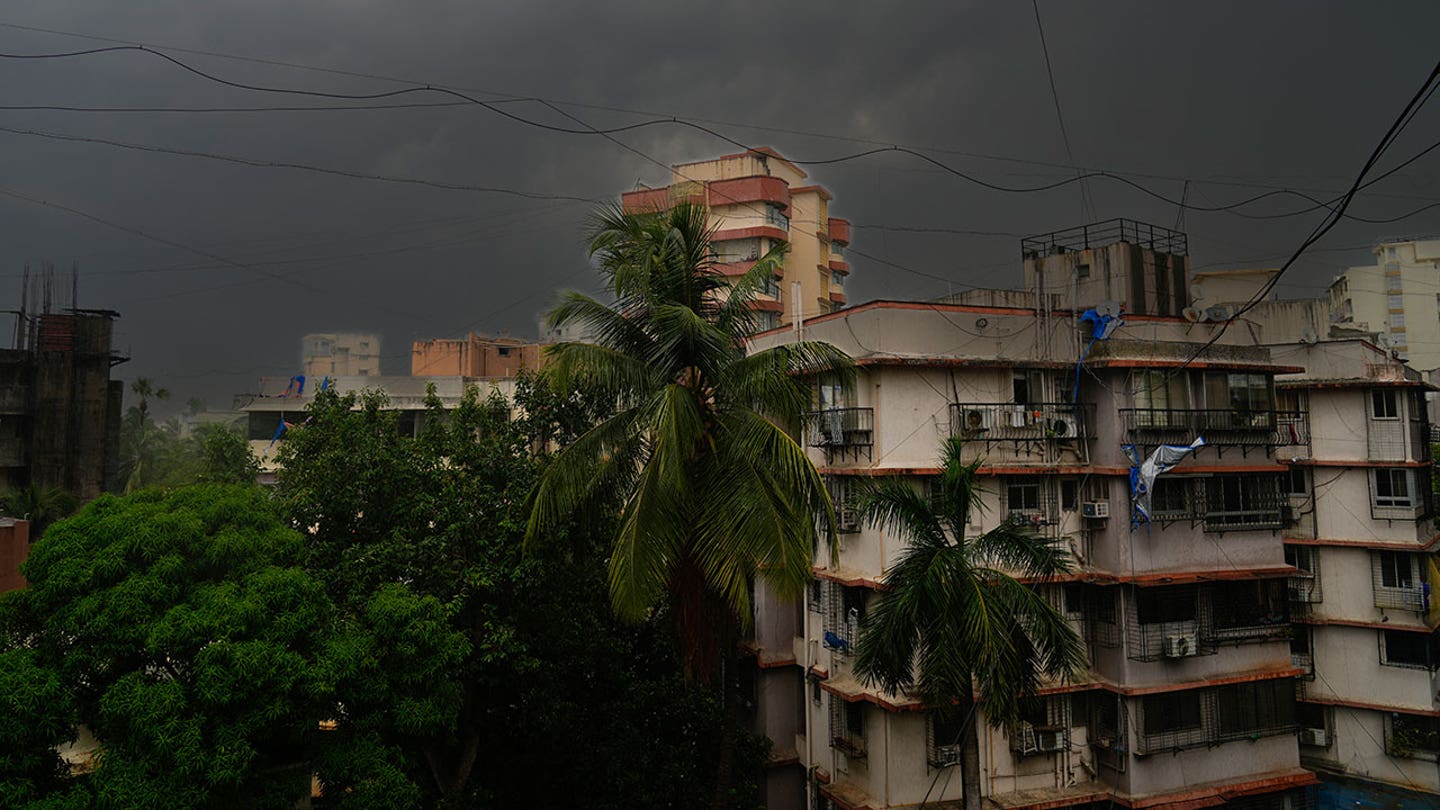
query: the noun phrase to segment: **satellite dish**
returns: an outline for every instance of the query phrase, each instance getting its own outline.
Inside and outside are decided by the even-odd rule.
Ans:
[[[1207,307],[1204,311],[1204,320],[1210,321],[1221,322],[1227,321],[1231,319],[1230,309],[1222,305]]]
[[[1193,323],[1201,320],[1202,316],[1201,310],[1193,306],[1189,306],[1182,309],[1182,316],[1188,321]]]
[[[1318,343],[1319,339],[1319,334],[1314,328],[1306,327],[1300,331],[1299,339],[1303,343],[1312,345]]]
[[[1193,300],[1199,300],[1203,298],[1204,291],[1202,286],[1198,284],[1190,286],[1190,295]]]
[[[1113,301],[1104,301],[1095,307],[1097,314],[1103,316],[1117,317],[1121,314],[1122,308],[1120,303]]]

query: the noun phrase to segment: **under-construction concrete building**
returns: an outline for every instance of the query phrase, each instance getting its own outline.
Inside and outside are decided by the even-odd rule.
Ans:
[[[48,272],[34,290],[27,281],[20,310],[11,311],[16,318],[12,347],[0,350],[0,486],[15,487],[62,488],[86,501],[114,488],[117,480],[123,383],[110,377],[111,367],[124,360],[112,350],[114,311],[76,308],[52,308]]]

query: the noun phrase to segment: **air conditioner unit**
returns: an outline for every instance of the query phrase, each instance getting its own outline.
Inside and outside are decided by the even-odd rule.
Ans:
[[[1162,652],[1165,658],[1176,659],[1192,656],[1197,653],[1197,638],[1195,634],[1177,634],[1164,637]]]
[[[993,415],[989,410],[977,408],[970,408],[963,411],[961,419],[961,428],[963,432],[974,433],[988,430],[992,427]]]
[[[1057,752],[1065,749],[1065,737],[1062,729],[1046,729],[1036,731],[1036,748],[1042,752]]]
[[[960,760],[960,745],[945,745],[943,746],[937,746],[934,750],[930,763],[933,767],[940,768],[958,765]]]
[[[1052,436],[1056,438],[1073,438],[1077,436],[1078,432],[1077,425],[1074,419],[1066,417],[1059,417],[1051,420],[1048,427]]]
[[[1109,503],[1104,501],[1098,502],[1084,502],[1082,505],[1082,517],[1089,519],[1107,519],[1109,516]]]
[[[1327,730],[1323,728],[1301,728],[1299,731],[1299,744],[1320,747],[1326,747],[1328,744],[1328,737]]]

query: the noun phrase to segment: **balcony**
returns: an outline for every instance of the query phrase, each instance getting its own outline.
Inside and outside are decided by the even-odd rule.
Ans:
[[[1430,430],[1427,423],[1418,419],[1388,419],[1371,417],[1367,421],[1367,458],[1373,461],[1425,461],[1430,459],[1429,446]]]
[[[1271,474],[1255,475],[1220,475],[1209,477],[1162,476],[1156,480],[1151,502],[1151,522],[1167,524],[1183,521],[1202,525],[1205,532],[1276,530],[1286,527],[1294,520],[1288,497],[1282,494],[1280,476]]]
[[[858,407],[838,407],[808,412],[805,416],[806,445],[824,450],[828,453],[869,452],[873,444],[874,426],[874,409]]]
[[[1260,448],[1267,451],[1281,446],[1308,447],[1309,442],[1307,413],[1303,411],[1207,409],[1175,409],[1129,408],[1120,410],[1122,424],[1133,442],[1147,446],[1166,444],[1187,444],[1197,436],[1203,436],[1208,445],[1218,448]]]

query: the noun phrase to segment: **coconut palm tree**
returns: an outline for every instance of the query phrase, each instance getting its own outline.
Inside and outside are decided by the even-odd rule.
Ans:
[[[591,505],[619,505],[608,574],[612,603],[619,615],[638,620],[665,609],[676,627],[686,679],[709,683],[720,677],[723,700],[738,631],[751,622],[754,581],[758,575],[782,598],[799,598],[811,576],[817,533],[834,529],[834,512],[818,472],[792,437],[810,403],[810,389],[800,374],[849,374],[850,358],[827,343],[795,342],[747,355],[744,342],[758,327],[752,304],[783,263],[784,245],[773,248],[732,284],[716,270],[705,207],[680,202],[666,211],[634,214],[613,206],[597,211],[590,249],[615,303],[609,306],[578,292],[567,293],[548,318],[552,327],[580,325],[594,336],[593,343],[562,343],[549,348],[550,368],[559,384],[582,383],[614,397],[618,411],[558,453],[537,485],[527,534],[531,541]],[[727,747],[722,747],[718,788],[728,784]]]
[[[138,407],[143,421],[148,414],[148,402],[150,398],[161,400],[167,400],[170,394],[168,389],[155,387],[152,381],[146,377],[137,377],[131,384],[131,390],[139,399]]]
[[[965,536],[971,514],[981,508],[976,478],[980,462],[963,463],[960,439],[950,439],[942,455],[942,472],[930,498],[901,479],[890,478],[863,488],[854,505],[861,520],[903,538],[908,543],[862,623],[854,671],[864,682],[894,692],[912,692],[944,719],[960,721],[960,757],[965,808],[980,808],[977,730],[980,710],[993,725],[1013,724],[1044,678],[1066,678],[1086,666],[1084,648],[1076,632],[1062,614],[1033,586],[1070,571],[1069,557],[1055,545],[1010,520],[976,538]]]

